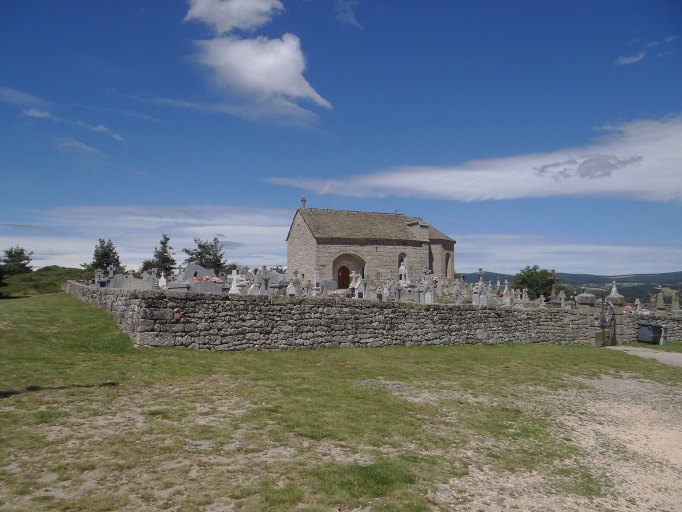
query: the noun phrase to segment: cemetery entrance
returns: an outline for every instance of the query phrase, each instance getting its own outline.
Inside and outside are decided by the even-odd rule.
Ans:
[[[597,334],[596,332],[597,345],[605,346],[616,345],[616,318],[613,305],[609,302],[605,300],[600,300],[596,306],[596,314]]]

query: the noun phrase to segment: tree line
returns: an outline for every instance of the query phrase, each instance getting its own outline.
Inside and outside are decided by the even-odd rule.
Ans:
[[[204,240],[200,238],[194,238],[195,247],[181,249],[186,256],[184,264],[195,262],[205,268],[213,270],[217,274],[238,268],[235,263],[228,263],[224,255],[223,244],[215,237],[211,240]],[[515,277],[512,287],[528,289],[530,299],[536,298],[542,295],[549,297],[554,281],[552,272],[536,265],[524,267]],[[166,234],[162,234],[159,244],[154,250],[151,258],[144,260],[139,270],[142,272],[157,268],[157,276],[163,274],[170,275],[179,267],[173,249],[170,245],[170,237]],[[0,287],[4,285],[7,276],[24,273],[32,271],[31,261],[33,253],[17,245],[3,251],[5,256],[0,259]],[[105,240],[100,238],[94,249],[92,260],[81,265],[85,270],[93,272],[98,269],[106,270],[111,267],[120,271],[125,269],[121,262],[116,246],[111,239]],[[560,284],[557,290],[566,288]]]
[[[194,238],[195,247],[181,249],[186,255],[184,264],[195,262],[205,268],[212,270],[217,274],[221,272],[228,272],[238,267],[235,263],[230,264],[224,257],[223,244],[215,236],[212,240],[204,240],[200,238]],[[178,268],[178,264],[174,256],[173,249],[169,244],[170,238],[167,234],[163,234],[158,246],[154,248],[152,258],[144,260],[140,268],[140,272],[157,269],[157,276],[163,274],[170,275]],[[117,249],[111,239],[99,239],[94,250],[92,261],[81,266],[85,269],[91,271],[113,267],[114,269],[125,270],[121,262]]]

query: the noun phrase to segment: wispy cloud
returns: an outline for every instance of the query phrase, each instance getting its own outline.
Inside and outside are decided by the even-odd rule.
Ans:
[[[29,108],[23,110],[24,115],[28,117],[40,119],[46,119],[54,121],[59,120],[48,111],[35,108]]]
[[[478,235],[452,236],[457,239],[457,271],[465,273],[474,271],[480,267],[495,272],[514,274],[526,266],[536,264],[544,268],[553,268],[559,272],[580,273],[591,273],[603,275],[678,271],[682,260],[682,246],[660,245],[609,244],[579,240],[568,240],[522,233],[508,234],[487,233]]]
[[[349,25],[362,30],[362,27],[356,18],[355,10],[360,1],[357,0],[335,0],[335,13],[337,21],[343,24]]]
[[[216,34],[224,34],[236,29],[253,30],[267,23],[277,14],[283,10],[283,5],[280,0],[190,0],[190,8],[184,20],[197,20],[205,23],[212,27]]]
[[[628,65],[633,64],[642,60],[646,57],[646,53],[644,51],[640,51],[633,55],[624,55],[619,57],[616,61],[616,65]]]
[[[136,99],[158,105],[192,110],[203,112],[222,114],[227,114],[251,120],[257,120],[275,118],[281,123],[309,126],[317,120],[317,116],[312,112],[299,106],[295,103],[282,98],[268,100],[261,102],[254,102],[247,105],[230,103],[208,103],[161,97],[143,97],[137,96]]]
[[[293,211],[280,209],[230,207],[222,205],[191,205],[185,206],[129,205],[125,206],[100,206],[68,207],[32,212],[33,224],[22,222],[0,224],[0,249],[18,244],[35,252],[35,264],[41,266],[53,264],[75,266],[92,259],[93,248],[99,238],[111,239],[116,245],[124,264],[132,268],[138,268],[144,259],[149,259],[163,232],[169,235],[178,261],[184,261],[183,247],[194,247],[193,238],[211,239],[216,235],[224,245],[227,260],[251,266],[286,264],[286,237]]]
[[[17,107],[28,108],[45,109],[49,108],[50,103],[43,99],[32,95],[23,91],[6,87],[0,87],[0,101]]]
[[[163,233],[169,234],[178,261],[184,261],[182,248],[194,246],[193,240],[196,236],[205,239],[216,237],[223,243],[228,260],[251,266],[286,264],[286,236],[294,211],[286,209],[249,208],[214,205],[163,206],[156,205],[130,205],[126,206],[98,206],[66,207],[31,212],[32,223],[21,220],[0,225],[0,249],[18,244],[34,252],[34,263],[38,266],[59,265],[76,267],[92,258],[94,247],[99,238],[111,238],[117,247],[124,264],[130,268],[138,268],[144,259],[149,258]],[[486,233],[467,235],[449,232],[457,241],[457,272],[469,272],[481,267],[491,271],[513,273],[532,263],[562,272],[593,273],[606,275],[677,271],[682,260],[681,244],[648,244],[644,245],[604,243],[536,235],[522,232],[510,234]]]
[[[682,201],[682,114],[658,120],[642,120],[600,128],[605,135],[588,145],[549,152],[473,161],[451,166],[406,166],[359,175],[350,175],[342,180],[307,177],[275,177],[267,180],[271,183],[311,190],[321,194],[334,194],[358,197],[416,197],[472,201],[543,197],[598,196],[624,197],[648,201]]]
[[[90,146],[71,136],[69,136],[58,139],[56,146],[58,148],[74,152],[83,155],[93,157],[102,157],[105,155],[98,150]]]
[[[119,134],[114,132],[105,126],[101,124],[96,125],[92,125],[85,123],[81,121],[77,121],[78,126],[85,129],[98,133],[102,133],[107,135],[113,139],[119,142],[124,142],[124,137]]]
[[[331,108],[331,104],[318,93],[303,76],[306,65],[299,38],[295,34],[285,33],[280,39],[261,36],[253,38],[244,38],[234,35],[235,30],[255,30],[268,22],[284,8],[280,0],[190,0],[190,8],[184,20],[198,20],[210,26],[218,37],[196,42],[197,51],[195,58],[198,64],[207,69],[214,85],[223,93],[230,97],[230,102],[221,106],[223,112],[254,118],[292,116],[299,121],[306,118],[315,119],[315,115],[308,114],[297,102],[308,101],[320,107]]]
[[[622,55],[617,58],[614,64],[618,66],[628,66],[642,61],[647,58],[650,52],[655,48],[659,49],[656,55],[658,58],[673,54],[673,50],[669,46],[678,38],[673,35],[664,38],[660,40],[656,40],[643,44],[637,52],[632,54]]]

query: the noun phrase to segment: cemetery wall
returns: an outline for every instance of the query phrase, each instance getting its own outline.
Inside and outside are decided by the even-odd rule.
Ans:
[[[668,341],[682,341],[682,319],[674,318],[663,315],[650,315],[628,314],[624,316],[624,324],[623,333],[625,342],[637,340],[637,329],[638,331],[637,321],[650,322],[654,324],[665,325],[668,327]]]
[[[592,317],[579,312],[554,309],[511,309],[471,306],[399,304],[353,300],[228,295],[224,294],[168,293],[161,291],[120,290],[101,288],[69,282],[66,291],[73,296],[110,312],[135,344],[145,346],[177,346],[215,350],[273,350],[299,348],[368,347],[395,345],[481,344],[524,343],[589,344],[594,341],[594,330],[591,326]]]

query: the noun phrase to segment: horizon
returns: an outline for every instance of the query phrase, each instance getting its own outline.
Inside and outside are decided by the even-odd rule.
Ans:
[[[682,180],[682,11],[674,0],[549,3],[525,0],[513,4],[434,1],[427,6],[404,2],[387,4],[358,0],[301,1],[297,0],[178,0],[160,3],[122,0],[113,4],[40,0],[8,0],[1,10],[0,65],[6,72],[0,82],[0,170],[3,181],[0,251],[18,245],[34,253],[34,266],[78,267],[91,259],[98,238],[112,239],[126,268],[138,268],[167,233],[178,261],[196,238],[221,240],[228,261],[252,267],[286,265],[286,233],[303,194],[311,208],[388,212],[420,217],[455,240],[455,271],[468,274],[482,268],[513,275],[528,266],[603,276],[678,272],[682,267]]]

